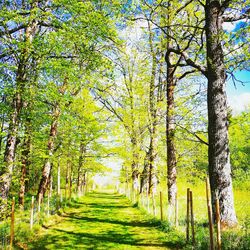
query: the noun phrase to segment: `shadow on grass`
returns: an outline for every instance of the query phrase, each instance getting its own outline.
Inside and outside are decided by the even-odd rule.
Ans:
[[[160,226],[160,223],[157,221],[147,221],[143,222],[139,221],[130,221],[130,222],[119,220],[114,220],[111,218],[103,219],[95,217],[79,217],[71,214],[69,215],[64,215],[64,217],[66,217],[70,219],[71,220],[78,220],[76,221],[82,220],[88,222],[93,222],[93,223],[97,222],[114,224],[119,225],[134,227],[155,227]]]
[[[96,193],[92,193],[88,194],[89,197],[93,197],[93,198],[95,197],[99,199],[103,199],[104,198],[113,200],[120,199],[124,199],[124,196],[122,195],[117,194],[105,193],[100,193],[94,192]]]
[[[59,229],[54,229],[58,234],[46,236],[38,242],[35,242],[30,249],[117,249],[119,245],[123,245],[124,249],[130,249],[130,246],[137,247],[145,247],[145,249],[153,247],[161,248],[166,249],[180,249],[175,242],[167,241],[168,242],[152,243],[142,242],[142,240],[132,238],[134,234],[126,233],[119,234],[113,231],[107,231],[102,234],[93,234],[85,232],[76,232]]]
[[[96,203],[88,203],[87,206],[89,207],[93,207],[95,209],[114,209],[127,208],[132,206],[126,205],[116,205],[112,203],[109,205],[104,205]]]
[[[172,232],[171,238],[166,235],[166,237],[158,237],[160,231],[153,228],[162,225],[157,221],[152,221],[145,218],[141,220],[140,217],[132,217],[139,211],[135,208],[132,208],[123,196],[106,193],[91,193],[83,200],[85,201],[79,200],[72,201],[69,205],[69,212],[63,215],[65,221],[55,227],[48,230],[46,235],[38,241],[31,244],[29,249],[130,249],[132,246],[134,250],[138,247],[145,249],[151,248],[160,249],[181,249],[182,243],[179,237]],[[152,233],[155,237],[150,237]],[[71,208],[78,210],[74,210],[70,211]],[[145,230],[148,232],[144,235]],[[176,240],[172,240],[174,236]]]

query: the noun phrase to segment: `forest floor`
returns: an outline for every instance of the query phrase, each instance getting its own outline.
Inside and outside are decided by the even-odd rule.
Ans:
[[[28,249],[116,249],[168,249],[178,249],[177,242],[173,242],[173,237],[164,232],[159,228],[159,224],[151,220],[137,208],[132,206],[128,199],[121,195],[106,193],[91,193],[73,202],[61,216],[61,222],[44,229],[37,239],[29,244]]]

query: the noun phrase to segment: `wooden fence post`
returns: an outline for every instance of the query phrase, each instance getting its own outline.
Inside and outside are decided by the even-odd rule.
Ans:
[[[191,220],[192,236],[192,243],[194,247],[195,244],[195,233],[194,224],[194,220],[193,205],[193,195],[191,190],[190,193],[190,204]]]
[[[163,204],[162,191],[160,191],[160,211],[161,219],[163,222]]]
[[[209,179],[207,176],[206,183],[206,191],[207,201],[208,215],[209,225],[210,241],[210,250],[214,250],[213,232],[213,224],[212,213],[211,204],[210,187]]]
[[[221,250],[221,228],[220,219],[221,221],[220,214],[219,200],[217,196],[216,201],[216,216],[217,232],[217,249],[220,250]]]
[[[175,204],[175,227],[178,227],[178,204],[177,193],[176,191]]]
[[[14,217],[15,209],[15,197],[13,197],[12,201],[11,216],[11,221],[10,236],[10,249],[14,248],[13,247],[14,237],[14,225],[15,215]]]
[[[190,188],[187,188],[187,206],[186,221],[186,240],[188,243],[189,239],[189,207],[190,201],[189,203],[190,194],[189,196]]]

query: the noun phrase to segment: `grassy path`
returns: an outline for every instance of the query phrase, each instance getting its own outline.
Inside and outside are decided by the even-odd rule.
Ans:
[[[167,236],[167,234],[161,231],[142,214],[138,209],[131,206],[127,199],[122,196],[106,193],[92,193],[76,202],[68,209],[61,222],[44,230],[43,236],[37,241],[32,243],[29,247],[29,249],[88,249],[129,249],[176,249]]]

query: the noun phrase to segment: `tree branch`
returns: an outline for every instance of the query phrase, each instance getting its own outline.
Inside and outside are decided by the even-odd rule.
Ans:
[[[185,4],[184,4],[178,9],[176,11],[174,15],[176,16],[177,14],[185,8],[192,2],[194,1],[192,0],[187,1]]]
[[[226,15],[222,17],[223,22],[233,22],[242,20],[246,18],[250,18],[250,8],[248,8],[244,13],[232,15],[230,16],[226,16]]]
[[[193,70],[187,71],[184,73],[179,77],[178,76],[178,81],[186,77],[187,75],[192,74],[198,71],[195,69]]]
[[[177,55],[182,55],[183,59],[185,60],[188,65],[200,71],[203,75],[207,76],[207,70],[206,68],[201,66],[201,65],[196,64],[192,59],[190,59],[186,53],[178,49],[171,48],[166,52],[165,59],[172,53],[179,54]]]
[[[9,34],[9,35],[14,33],[18,31],[27,27],[27,24],[21,24],[21,25],[10,30],[1,31],[0,33],[0,37],[3,37],[5,35]]]
[[[181,124],[175,124],[178,126],[182,129],[184,130],[198,139],[198,143],[199,142],[208,146],[209,146],[209,143],[205,141],[199,136],[194,132],[189,130],[186,128],[180,125]]]

